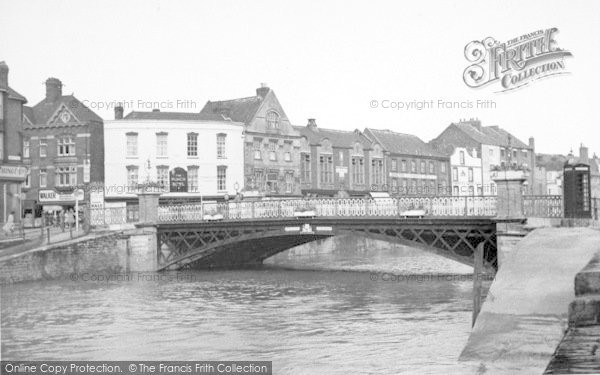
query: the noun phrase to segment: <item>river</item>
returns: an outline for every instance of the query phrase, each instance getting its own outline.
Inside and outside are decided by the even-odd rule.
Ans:
[[[327,242],[321,246],[306,246],[272,257],[264,268],[249,270],[154,273],[135,273],[116,277],[112,280],[94,280],[98,275],[84,273],[68,279],[3,286],[1,290],[2,360],[271,360],[275,374],[338,374],[453,373],[457,368],[457,359],[467,340],[471,327],[472,281],[469,276],[470,268],[418,250],[371,241],[361,241],[351,238]],[[436,273],[444,276],[415,276]]]

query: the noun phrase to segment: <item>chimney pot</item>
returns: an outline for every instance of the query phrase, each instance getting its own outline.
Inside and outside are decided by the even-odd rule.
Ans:
[[[312,129],[317,128],[316,120],[313,118],[309,118],[308,121],[307,127],[311,128]]]
[[[266,83],[261,83],[261,87],[256,89],[256,95],[262,98],[265,98],[270,89]]]
[[[580,159],[585,163],[588,163],[589,161],[588,148],[581,144],[579,154]]]
[[[59,79],[55,78],[48,78],[45,83],[46,87],[46,101],[51,102],[56,102],[62,95],[62,83]]]
[[[122,104],[123,103],[118,103],[118,104],[114,109],[114,114],[115,120],[119,120],[123,119],[123,114],[124,110]]]

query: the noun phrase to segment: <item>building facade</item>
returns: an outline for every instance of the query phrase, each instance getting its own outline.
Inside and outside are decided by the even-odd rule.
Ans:
[[[11,88],[8,84],[8,78],[9,68],[3,60],[0,64],[0,194],[0,221],[5,222],[13,210],[15,222],[22,217],[22,195],[21,186],[27,175],[27,169],[23,163],[22,136],[22,121],[23,107],[26,102],[26,98]]]
[[[452,195],[457,196],[464,196],[483,195],[483,186],[482,161],[478,154],[477,150],[473,148],[469,149],[464,147],[456,147],[450,156],[452,189]]]
[[[453,153],[456,148],[460,147],[469,150],[475,149],[476,153],[475,157],[481,159],[481,190],[484,195],[497,195],[496,186],[492,179],[497,170],[508,168],[519,168],[528,171],[525,189],[528,194],[532,194],[536,185],[534,180],[535,158],[535,147],[533,138],[528,139],[530,144],[526,144],[499,126],[482,126],[479,119],[469,119],[450,124],[437,138],[433,139],[430,143],[436,150],[449,155]]]
[[[371,161],[374,155],[370,140],[363,135],[359,130],[347,131],[324,129],[317,127],[316,119],[309,119],[307,126],[294,126],[301,135],[300,160],[300,177],[301,191],[303,195],[324,196],[364,196],[369,193],[372,179],[371,173]],[[378,158],[382,160],[381,151]]]
[[[450,179],[450,157],[437,151],[414,135],[399,133],[388,130],[382,130],[367,128],[364,132],[365,136],[371,141],[373,152],[371,163],[371,190],[375,191],[379,190],[388,191],[393,195],[449,195],[451,186]]]
[[[161,199],[175,200],[183,202],[198,200],[221,200],[227,197],[233,198],[241,190],[244,181],[243,168],[243,124],[230,121],[201,120],[198,113],[181,113],[153,111],[149,112],[132,112],[123,118],[122,109],[118,106],[115,110],[115,121],[105,121],[104,131],[106,163],[105,168],[104,199],[108,205],[117,206],[137,202],[138,185],[147,182],[158,183],[162,192]]]
[[[46,97],[33,107],[25,107],[23,117],[23,159],[29,171],[23,190],[26,195],[24,206],[25,212],[39,218],[44,211],[59,211],[74,208],[77,201],[88,201],[91,184],[104,181],[104,155],[103,120],[72,95],[62,96],[62,82],[55,78],[49,78],[46,82]]]
[[[283,197],[300,195],[300,135],[290,122],[273,90],[263,84],[256,92],[255,96],[229,100],[207,102],[200,113],[200,119],[220,121],[227,120],[243,123],[245,136],[244,147],[244,175],[243,190],[248,193],[255,192],[261,195]]]

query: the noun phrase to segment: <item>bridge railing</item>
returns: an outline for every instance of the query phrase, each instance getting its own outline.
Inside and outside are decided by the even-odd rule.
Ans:
[[[160,205],[158,215],[159,222],[192,222],[223,219],[230,220],[281,218],[292,218],[300,215],[324,217],[383,217],[406,216],[494,216],[496,212],[496,196],[467,196],[457,197],[450,196],[446,197],[412,197],[371,199],[361,198],[321,198],[285,199],[239,202],[211,202],[205,203]]]
[[[523,198],[523,212],[525,217],[555,218],[563,218],[563,199],[561,195],[525,195]]]

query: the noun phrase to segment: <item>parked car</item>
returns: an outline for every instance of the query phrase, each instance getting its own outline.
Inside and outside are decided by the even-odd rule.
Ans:
[[[427,212],[423,209],[410,209],[412,210],[407,210],[400,213],[400,217],[405,218],[421,218],[425,217],[426,213]]]
[[[219,213],[215,213],[213,214],[206,214],[203,216],[203,220],[208,221],[220,221],[224,219],[223,215]]]
[[[311,207],[299,207],[295,209],[294,216],[297,218],[313,218],[317,216],[316,209],[317,208]]]

